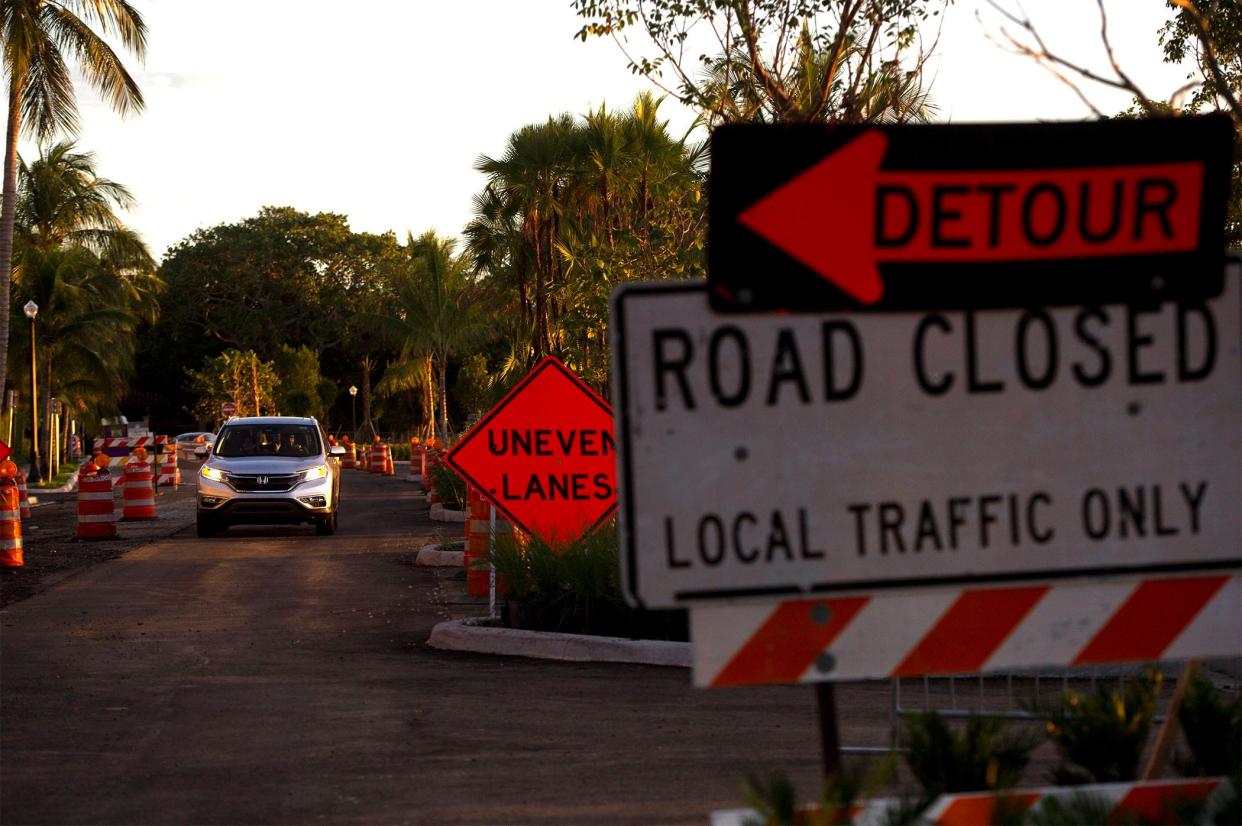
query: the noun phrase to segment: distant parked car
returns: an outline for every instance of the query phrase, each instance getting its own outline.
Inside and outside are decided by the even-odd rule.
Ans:
[[[204,457],[196,455],[196,450],[205,445],[210,445],[214,443],[215,435],[209,432],[188,432],[175,436],[176,453],[179,460],[202,461]]]

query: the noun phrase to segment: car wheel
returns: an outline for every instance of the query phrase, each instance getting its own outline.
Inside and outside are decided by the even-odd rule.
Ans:
[[[213,518],[199,513],[196,520],[196,528],[197,536],[204,538],[210,538],[216,536],[220,531],[221,527],[217,521]]]
[[[331,535],[335,532],[336,526],[336,515],[334,514],[316,521],[316,534],[323,536]]]

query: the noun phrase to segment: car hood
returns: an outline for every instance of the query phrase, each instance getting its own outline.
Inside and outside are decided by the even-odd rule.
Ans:
[[[232,458],[212,457],[208,464],[225,472],[249,475],[280,475],[291,474],[311,469],[324,463],[323,457],[314,457],[290,459],[259,457],[250,457]]]

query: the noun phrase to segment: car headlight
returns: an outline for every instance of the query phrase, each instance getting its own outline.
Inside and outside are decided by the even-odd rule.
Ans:
[[[327,465],[320,465],[305,472],[304,481],[312,481],[326,478],[329,470]]]
[[[226,474],[222,471],[214,467],[204,466],[201,471],[201,475],[205,478],[215,481],[222,482],[226,482]]]

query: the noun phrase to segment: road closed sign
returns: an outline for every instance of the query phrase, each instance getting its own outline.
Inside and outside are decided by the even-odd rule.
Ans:
[[[1237,570],[1242,564],[1242,365],[1239,324],[1242,274],[1232,265],[1219,296],[1201,301],[1070,306],[1047,309],[784,315],[718,315],[710,312],[703,284],[623,285],[612,297],[613,399],[616,408],[623,584],[631,603],[655,608],[751,597],[778,599],[940,586],[1063,581],[1086,576],[1170,575]]]

